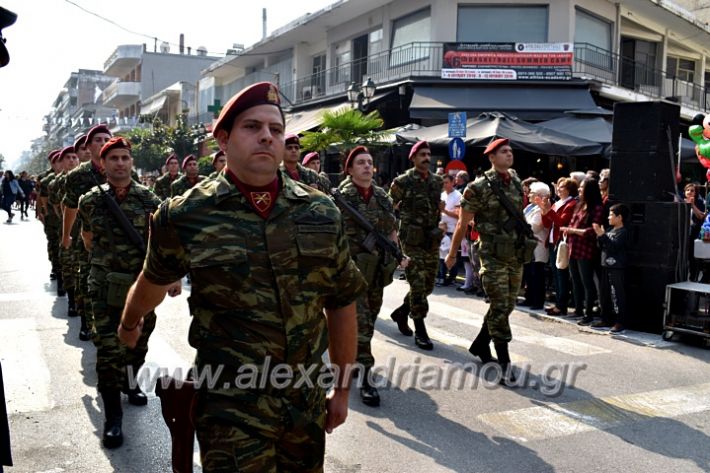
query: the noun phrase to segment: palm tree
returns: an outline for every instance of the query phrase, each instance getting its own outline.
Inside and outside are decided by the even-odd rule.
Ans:
[[[363,113],[356,109],[345,108],[334,111],[324,111],[321,130],[314,132],[304,132],[300,142],[303,149],[307,151],[326,151],[332,146],[342,153],[360,144],[376,144],[385,133],[377,130],[383,126],[384,122],[376,110],[367,114]]]

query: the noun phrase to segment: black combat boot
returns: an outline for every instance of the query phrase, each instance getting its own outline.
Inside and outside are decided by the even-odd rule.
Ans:
[[[91,333],[86,321],[86,317],[84,312],[79,312],[81,324],[79,334],[79,339],[83,341],[87,341],[91,339]]]
[[[68,311],[67,313],[68,317],[74,317],[78,316],[78,313],[76,309],[75,294],[75,288],[71,288],[67,290],[68,302]]]
[[[430,339],[428,335],[424,321],[424,319],[414,319],[415,331],[415,342],[416,346],[424,350],[433,350],[433,344]]]
[[[394,310],[390,316],[392,320],[396,322],[399,330],[402,334],[410,337],[413,333],[408,324],[408,318],[410,310],[410,306],[408,298],[407,298],[400,307]]]
[[[510,359],[507,342],[496,342],[494,345],[498,358],[498,362],[501,368],[503,373],[500,384],[507,385],[514,383],[516,381]]]
[[[64,288],[63,283],[63,279],[61,273],[57,273],[57,279],[56,277],[57,285],[57,296],[59,297],[63,297],[66,295],[66,291]]]
[[[360,388],[360,396],[363,403],[364,404],[371,407],[378,407],[380,404],[380,397],[378,392],[376,388],[370,384],[369,380],[370,368],[364,369],[362,384]]]
[[[52,267],[49,277],[50,280],[56,280],[56,271]]]
[[[104,404],[105,417],[104,430],[102,440],[104,447],[110,449],[117,448],[121,446],[123,442],[122,425],[122,410],[119,390],[108,390],[100,393]]]
[[[484,321],[480,331],[472,343],[468,351],[473,355],[481,359],[481,363],[485,364],[491,362],[496,361],[491,352],[490,345],[491,338],[487,326],[487,322]]]

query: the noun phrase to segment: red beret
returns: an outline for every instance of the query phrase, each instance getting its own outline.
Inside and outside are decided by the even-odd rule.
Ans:
[[[122,137],[112,137],[108,142],[104,144],[100,151],[99,155],[101,159],[105,158],[108,152],[115,149],[124,149],[131,150],[131,145],[129,141]]]
[[[106,125],[97,125],[92,128],[91,128],[87,134],[86,140],[85,144],[90,144],[93,138],[96,134],[102,133],[107,134],[112,137],[112,134]]]
[[[316,159],[320,160],[320,156],[318,152],[310,152],[304,157],[302,163],[304,166],[308,164],[312,159]]]
[[[300,145],[300,139],[298,135],[293,133],[290,133],[285,136],[285,145],[287,146],[292,144],[296,144]]]
[[[194,155],[190,154],[183,159],[181,167],[183,169],[185,169],[188,162],[193,161],[197,161],[196,157]]]
[[[63,148],[58,155],[57,160],[57,161],[61,161],[68,153],[73,153],[75,154],[74,146],[68,146],[64,148]]]
[[[75,152],[78,153],[81,147],[81,146],[85,146],[86,144],[87,135],[84,134],[77,138],[74,143],[73,147]]]
[[[238,93],[232,97],[222,109],[219,117],[216,121],[211,132],[215,135],[220,128],[230,133],[235,117],[244,111],[255,106],[267,104],[277,106],[283,118],[283,112],[281,111],[279,93],[277,87],[273,84],[269,82],[259,82],[243,89]]]
[[[353,161],[358,155],[365,154],[369,154],[369,150],[364,146],[358,146],[353,148],[349,154],[345,162],[344,167],[344,171],[345,175],[349,174],[348,170],[351,165]]]
[[[487,155],[494,152],[500,147],[504,145],[508,145],[509,143],[509,139],[505,138],[499,138],[492,141],[491,141],[485,149],[483,153],[485,155]]]
[[[179,162],[179,158],[178,157],[175,153],[171,153],[166,159],[165,163],[166,167],[172,159],[173,161],[173,159]]]
[[[409,155],[409,159],[411,160],[417,153],[420,149],[430,149],[428,142],[424,141],[418,141],[411,149]]]
[[[224,150],[223,152],[220,148],[214,155],[212,161],[213,166],[217,161],[218,158],[225,155]]]
[[[53,162],[53,158],[55,157],[57,153],[61,152],[61,150],[57,149],[50,151],[47,157],[48,161]]]

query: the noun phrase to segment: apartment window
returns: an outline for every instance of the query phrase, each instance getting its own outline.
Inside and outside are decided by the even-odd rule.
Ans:
[[[349,50],[338,53],[336,52],[335,58],[336,74],[336,83],[350,82],[350,74],[351,68],[349,63],[351,62],[351,53]]]
[[[367,70],[368,74],[376,74],[382,71],[386,66],[385,54],[381,54],[383,49],[383,31],[381,28],[369,33],[368,60],[368,65]]]
[[[577,8],[575,19],[575,32],[574,43],[585,43],[596,47],[606,51],[612,51],[612,23],[608,21]]]
[[[695,70],[695,61],[693,60],[670,56],[668,55],[666,65],[666,77],[682,80],[688,82],[694,82]]]
[[[390,61],[390,67],[396,66],[421,59],[428,56],[428,49],[412,43],[423,42],[427,42],[431,40],[431,32],[430,9],[427,8],[398,19],[393,22]]]
[[[518,6],[466,5],[458,7],[457,32],[457,41],[462,42],[547,42],[548,34],[548,6]]]

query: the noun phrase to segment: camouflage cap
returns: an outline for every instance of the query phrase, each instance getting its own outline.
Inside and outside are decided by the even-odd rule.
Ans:
[[[222,110],[213,127],[212,135],[216,135],[220,128],[230,133],[235,117],[244,111],[255,106],[262,105],[275,105],[279,110],[283,119],[283,112],[281,111],[279,94],[278,89],[275,85],[269,82],[259,82],[243,89],[229,100]]]
[[[99,155],[101,159],[105,159],[106,155],[112,150],[117,149],[124,149],[131,150],[131,145],[129,141],[122,137],[112,137],[101,149]]]

